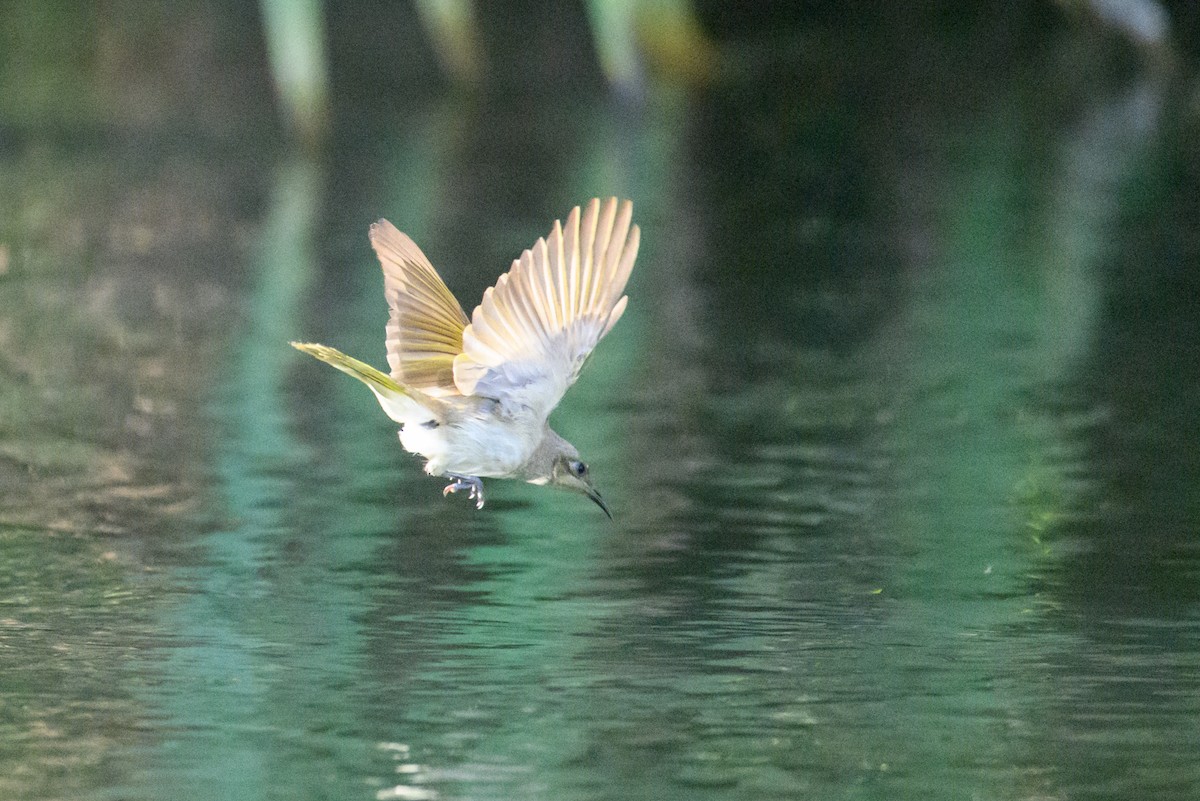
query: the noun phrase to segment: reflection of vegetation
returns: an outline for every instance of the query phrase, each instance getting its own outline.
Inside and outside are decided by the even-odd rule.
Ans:
[[[131,770],[127,750],[146,744],[145,709],[136,696],[138,686],[154,682],[152,649],[167,637],[154,615],[170,594],[170,580],[157,571],[163,554],[179,544],[175,536],[197,512],[207,439],[195,414],[230,312],[228,291],[217,268],[238,245],[215,237],[216,230],[237,230],[228,207],[213,204],[243,199],[252,185],[228,183],[230,162],[215,168],[201,158],[62,146],[52,141],[35,148],[16,148],[0,153],[0,243],[12,255],[0,281],[0,696],[5,712],[0,734],[0,796],[12,798],[82,796],[121,783]]]
[[[1026,532],[1031,542],[1039,548],[1043,555],[1050,555],[1050,545],[1047,538],[1067,516],[1065,509],[1070,507],[1070,499],[1064,497],[1057,484],[1060,478],[1059,471],[1043,467],[1036,470],[1032,470],[1016,484],[1013,502],[1017,508],[1024,510]]]
[[[478,20],[472,0],[416,0],[415,6],[443,70],[454,81],[465,86],[477,86],[483,77],[485,60]]]
[[[292,356],[285,343],[295,336],[294,319],[313,270],[312,230],[320,175],[313,164],[300,160],[281,164],[261,236],[253,252],[254,277],[247,317],[205,399],[213,403],[215,437],[210,442],[223,508],[230,517],[230,525],[195,542],[210,568],[195,578],[188,596],[165,613],[158,625],[177,633],[186,644],[170,650],[163,682],[189,688],[160,697],[154,693],[141,696],[150,709],[185,728],[254,729],[253,720],[274,719],[286,727],[298,725],[290,716],[300,708],[294,698],[273,704],[272,686],[258,648],[245,646],[248,640],[275,639],[272,624],[261,619],[271,609],[286,622],[280,640],[293,641],[329,612],[333,599],[331,592],[309,599],[325,608],[311,608],[300,598],[285,595],[287,609],[278,609],[267,599],[259,599],[259,616],[249,616],[232,600],[258,596],[264,583],[261,574],[282,546],[290,484],[280,476],[280,466],[302,460],[304,455],[289,438],[280,390]],[[228,731],[212,739],[203,731],[182,735],[187,751],[204,755],[204,764],[193,777],[182,778],[174,765],[155,764],[151,769],[173,797],[197,781],[218,797],[267,797],[277,769],[272,767],[272,752]],[[353,630],[341,619],[325,631]],[[308,659],[321,664],[312,650]]]
[[[129,558],[120,545],[93,535],[0,525],[0,696],[5,711],[0,726],[0,796],[7,798],[60,797],[91,793],[103,778],[119,776],[126,770],[115,749],[139,746],[144,740],[140,708],[132,700],[134,682],[113,681],[124,673],[146,642],[158,636],[146,610],[161,594],[162,586],[154,579],[131,575]]]
[[[324,142],[329,132],[330,103],[328,84],[328,65],[324,45],[326,31],[322,19],[321,0],[261,0],[260,5],[271,68],[277,92],[293,136],[311,149]]]

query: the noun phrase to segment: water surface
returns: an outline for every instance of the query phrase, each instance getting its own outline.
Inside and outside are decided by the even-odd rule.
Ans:
[[[134,148],[120,137],[23,139],[0,155],[12,219],[0,294],[0,795],[9,798],[469,799],[992,798],[1194,799],[1200,789],[1200,595],[1196,240],[1197,170],[1172,78],[1149,65],[1108,71],[1061,31],[1009,63],[994,40],[954,31],[911,51],[886,37],[868,57],[821,50],[760,59],[751,76],[702,91],[655,94],[640,111],[606,102],[440,99],[400,113],[377,108],[339,129],[326,159],[288,155],[269,145],[169,139]],[[288,338],[318,339],[382,365],[385,309],[365,225],[384,214],[419,241],[468,308],[512,258],[578,201],[613,193],[634,198],[644,240],[627,313],[555,416],[556,426],[583,451],[617,516],[612,524],[584,499],[493,481],[482,513],[420,472],[365,389],[287,348]],[[55,187],[86,189],[92,199],[51,229]]]

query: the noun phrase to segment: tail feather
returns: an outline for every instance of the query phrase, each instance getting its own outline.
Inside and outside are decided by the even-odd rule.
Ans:
[[[413,422],[418,419],[434,419],[441,423],[444,419],[445,403],[411,387],[405,386],[381,371],[361,361],[347,355],[331,347],[316,343],[304,343],[292,341],[292,346],[363,382],[373,391],[386,413],[397,423]]]

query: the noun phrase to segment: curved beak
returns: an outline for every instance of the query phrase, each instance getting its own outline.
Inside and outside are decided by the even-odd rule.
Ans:
[[[613,519],[612,515],[601,495],[596,490],[590,486],[587,486],[584,491],[584,494],[596,504],[597,504],[606,515],[610,521]]]

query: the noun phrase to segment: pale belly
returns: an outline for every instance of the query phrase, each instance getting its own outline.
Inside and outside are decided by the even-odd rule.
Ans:
[[[510,477],[529,459],[541,435],[540,426],[524,425],[491,417],[468,416],[458,421],[433,427],[411,423],[404,426],[399,435],[404,449],[427,459],[425,471],[433,475],[456,474],[466,476],[491,477]]]

